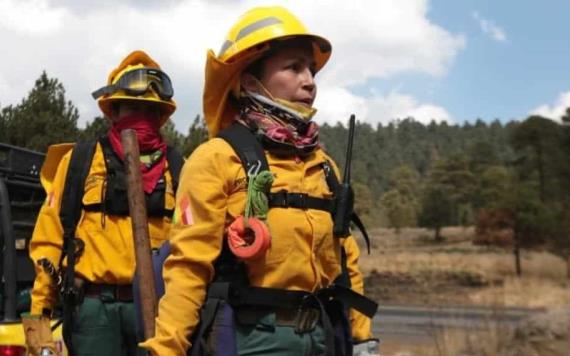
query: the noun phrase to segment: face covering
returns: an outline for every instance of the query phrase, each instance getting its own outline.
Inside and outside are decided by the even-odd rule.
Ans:
[[[281,155],[305,156],[313,151],[318,145],[318,125],[310,120],[317,110],[283,100],[279,100],[253,92],[243,91],[240,95],[240,115],[237,120],[251,129],[258,135],[262,137],[267,149]],[[295,110],[298,106],[300,111]]]
[[[114,151],[122,161],[124,158],[124,151],[122,146],[120,132],[125,129],[133,129],[136,131],[137,139],[140,151],[141,161],[140,167],[143,181],[143,189],[148,195],[153,191],[163,174],[166,161],[166,144],[160,135],[159,131],[160,127],[156,115],[143,112],[137,112],[123,117],[118,121],[113,123],[111,128],[108,133],[109,140]]]

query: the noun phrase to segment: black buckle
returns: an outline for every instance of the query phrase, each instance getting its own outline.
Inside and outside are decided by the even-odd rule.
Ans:
[[[288,207],[288,192],[285,190],[281,190],[279,191],[271,194],[271,205],[278,207]]]
[[[308,195],[304,193],[288,193],[286,196],[287,206],[302,209],[307,209],[307,199]]]
[[[306,307],[299,307],[294,321],[295,327],[295,333],[299,334],[313,331],[318,323],[320,319],[320,312],[318,309]]]
[[[270,207],[279,207],[304,209],[308,209],[308,194],[302,193],[291,193],[285,190],[281,190],[270,194]]]

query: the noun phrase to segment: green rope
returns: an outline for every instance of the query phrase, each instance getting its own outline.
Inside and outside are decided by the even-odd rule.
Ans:
[[[245,220],[246,222],[251,215],[262,220],[266,219],[269,208],[267,194],[270,190],[272,184],[274,180],[273,174],[269,171],[265,170],[249,177],[248,178],[248,184],[247,197],[245,211]]]

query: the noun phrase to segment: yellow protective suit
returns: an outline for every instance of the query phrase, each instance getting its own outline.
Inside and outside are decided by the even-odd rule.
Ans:
[[[129,216],[112,216],[104,215],[100,212],[83,212],[75,233],[85,244],[84,252],[76,263],[75,269],[76,275],[92,283],[121,285],[132,283],[135,267],[135,257],[131,221]],[[62,151],[67,151],[69,147],[58,145],[50,147],[42,171],[42,182],[47,194],[46,200],[40,211],[30,245],[30,257],[34,262],[45,257],[57,266],[62,251],[63,241],[63,231],[59,218],[61,199],[71,155],[70,150],[61,157]],[[83,203],[88,204],[100,203],[103,196],[103,190],[106,174],[103,152],[101,147],[98,143],[86,182]],[[36,276],[32,293],[31,314],[38,315],[45,309],[52,309],[57,295],[53,282],[45,271],[36,264]],[[171,224],[171,217],[157,218],[149,218],[149,231],[152,247],[158,247],[166,240]],[[174,210],[174,194],[171,177],[168,171],[165,175],[166,181],[165,208]]]
[[[245,173],[239,158],[227,142],[219,138],[214,138],[198,147],[184,165],[177,194],[177,205],[174,224],[170,236],[172,251],[164,266],[165,294],[159,303],[159,312],[156,321],[156,336],[140,345],[156,355],[183,355],[190,346],[189,338],[199,320],[199,310],[205,299],[207,284],[213,279],[214,273],[213,263],[221,252],[225,229],[235,218],[244,212],[247,185]],[[342,240],[332,237],[332,219],[328,212],[310,209],[306,210],[275,207],[269,210],[267,221],[272,237],[271,245],[264,258],[246,263],[251,286],[293,290],[314,291],[330,285],[341,272],[340,255]],[[290,192],[306,193],[314,197],[331,198],[332,194],[328,187],[321,164],[330,158],[319,149],[303,160],[276,157],[266,152],[267,161],[275,178],[271,191],[286,190]],[[357,266],[358,248],[353,238],[349,237],[345,242],[350,266],[349,270],[353,289],[362,294],[363,288],[362,278]],[[370,320],[361,314],[353,313],[354,336],[360,340],[370,337]]]

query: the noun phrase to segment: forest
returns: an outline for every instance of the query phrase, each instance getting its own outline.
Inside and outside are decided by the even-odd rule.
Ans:
[[[490,123],[482,120],[467,121],[461,124],[433,121],[426,125],[409,117],[374,127],[364,122],[357,122],[352,163],[352,183],[356,198],[356,210],[369,227],[388,227],[396,229],[419,226],[432,229],[434,242],[444,240],[440,230],[446,226],[476,226],[477,232],[476,243],[514,246],[515,256],[521,248],[537,247],[545,248],[566,259],[570,264],[570,163],[565,154],[570,151],[570,107],[561,121],[539,116],[531,116],[515,121],[505,122],[498,119]],[[103,117],[92,118],[83,129],[78,127],[79,113],[74,104],[65,98],[65,88],[58,79],[49,77],[44,71],[27,96],[17,104],[0,107],[0,142],[42,151],[51,144],[98,137],[107,131],[108,123]],[[163,127],[163,137],[187,156],[208,137],[201,117],[188,118],[192,122],[186,133],[178,132],[171,121]],[[344,164],[348,130],[344,122],[333,126],[325,124],[320,127],[320,142],[341,168]]]

